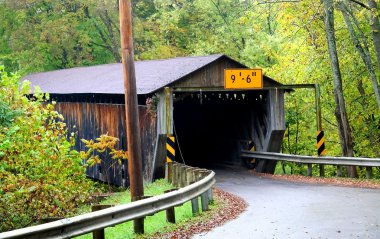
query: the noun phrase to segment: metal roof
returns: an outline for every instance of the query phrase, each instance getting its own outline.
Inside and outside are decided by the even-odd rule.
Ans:
[[[111,94],[124,94],[123,71],[121,62],[113,64],[109,64],[58,70],[28,75],[22,78],[22,80],[29,80],[33,90],[35,86],[39,86],[43,92],[54,94],[96,93]],[[137,94],[148,94],[154,92],[215,61],[223,57],[228,57],[221,54],[216,55],[189,57],[181,57],[169,59],[137,61],[135,62]]]

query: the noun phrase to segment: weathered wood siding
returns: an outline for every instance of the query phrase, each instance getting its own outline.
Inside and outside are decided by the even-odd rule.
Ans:
[[[254,120],[255,124],[254,130],[255,132],[253,138],[256,144],[258,151],[271,152],[280,152],[281,146],[282,141],[286,127],[285,124],[284,99],[284,90],[268,90],[268,100],[265,106],[264,105],[265,109],[262,114],[258,115]],[[260,160],[256,168],[256,172],[269,173],[274,173],[277,162],[272,160]]]
[[[95,103],[73,102],[58,102],[55,109],[64,116],[70,132],[78,132],[77,150],[85,150],[85,146],[79,139],[95,139],[103,134],[107,134],[119,138],[120,140],[118,147],[127,151],[125,121],[125,109],[123,104],[107,104]],[[155,148],[156,134],[156,119],[148,114],[145,106],[139,106],[139,117],[141,133],[143,165],[143,173],[145,181],[151,181],[153,176],[153,156]],[[127,168],[127,164],[119,165],[116,163],[107,155],[104,163],[87,168],[87,173],[90,177],[104,181],[108,179],[114,184],[128,187],[129,183]]]
[[[224,70],[228,68],[245,68],[244,66],[236,62],[232,61],[227,58],[222,58],[196,71],[185,77],[179,81],[172,84],[170,86],[181,88],[192,87],[196,88],[201,87],[210,87],[214,88],[217,87],[224,88]],[[264,76],[263,82],[264,87],[273,86],[276,84],[278,84]]]
[[[166,154],[165,144],[167,133],[174,134],[173,114],[180,132],[179,140],[184,148],[185,157],[203,159],[213,156],[213,147],[217,153],[219,148],[226,151],[215,158],[227,158],[232,160],[239,161],[240,150],[237,150],[242,141],[254,141],[257,150],[277,152],[280,150],[281,142],[285,128],[284,109],[284,91],[272,89],[257,90],[244,92],[240,91],[232,92],[224,91],[224,68],[244,68],[245,66],[235,61],[223,57],[199,69],[169,85],[173,88],[194,88],[192,93],[176,94],[175,98],[171,93],[169,112],[172,118],[169,123],[171,127],[168,133],[166,127],[166,96],[163,88],[157,89],[154,93],[158,95],[157,118],[147,114],[146,106],[139,106],[139,111],[142,145],[143,167],[144,181],[151,181],[154,176],[162,176],[164,169]],[[63,114],[71,131],[78,131],[78,139],[94,139],[105,133],[120,138],[119,146],[126,150],[126,137],[124,99],[122,94],[68,94],[66,95],[55,95],[57,103],[56,107],[59,112]],[[87,169],[88,176],[104,181],[107,180],[107,174],[113,184],[125,186],[129,186],[127,164],[120,165],[112,164],[112,160],[108,156],[105,163]],[[276,162],[261,161],[257,168],[260,172],[273,172]],[[279,84],[264,75],[264,87],[271,87]],[[144,104],[148,95],[139,95],[139,104]],[[84,144],[78,140],[77,150],[84,150]],[[202,132],[196,136],[196,130],[199,125],[202,125]],[[202,120],[197,123],[196,115],[199,119],[206,118],[210,120],[207,124]],[[218,137],[224,139],[219,146],[217,142]],[[206,93],[208,88],[219,91]],[[234,148],[233,152],[226,152],[229,148]],[[201,145],[201,152],[197,149],[197,145]],[[176,157],[180,157],[178,147]],[[198,98],[190,100],[193,96]],[[204,93],[200,92],[200,87]]]

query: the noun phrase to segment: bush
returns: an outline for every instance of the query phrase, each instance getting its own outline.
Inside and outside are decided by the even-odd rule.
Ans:
[[[24,83],[20,88],[19,83],[19,77],[13,74],[7,74],[1,66],[0,68],[0,200],[0,231],[4,231],[27,226],[36,222],[41,218],[48,217],[62,217],[73,213],[79,204],[84,202],[88,199],[90,192],[93,188],[93,183],[86,179],[85,170],[78,152],[72,149],[75,142],[73,134],[68,141],[66,126],[61,115],[54,111],[54,106],[43,100],[49,97],[36,90],[32,101],[25,96],[29,93],[29,83]]]
[[[112,161],[108,162],[107,168],[104,171],[105,175],[105,179],[108,185],[108,192],[112,192],[113,188],[111,185],[111,181],[109,173],[113,166],[117,164],[122,165],[123,160],[127,160],[128,155],[128,151],[120,150],[115,148],[119,140],[118,138],[104,134],[94,140],[90,140],[82,139],[82,141],[85,145],[87,149],[86,151],[81,151],[80,154],[81,159],[85,162],[87,166],[92,167],[97,164],[101,164],[106,165],[107,162],[104,160],[107,156],[111,156]]]

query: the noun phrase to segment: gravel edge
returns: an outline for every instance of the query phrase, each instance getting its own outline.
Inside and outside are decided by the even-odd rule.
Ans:
[[[171,232],[165,233],[158,233],[151,236],[151,238],[160,239],[190,239],[193,235],[198,234],[205,232],[211,231],[212,229],[222,225],[227,222],[236,218],[243,212],[244,212],[248,205],[243,199],[237,196],[217,188],[213,188],[213,194],[214,198],[217,202],[222,203],[221,207],[217,210],[209,211],[210,215],[203,221],[197,220],[191,221],[180,226]]]
[[[259,177],[266,178],[270,178],[270,179],[287,181],[305,183],[314,184],[335,185],[333,186],[353,187],[364,188],[375,189],[380,189],[380,181],[371,179],[372,180],[362,179],[349,178],[327,177],[311,177],[300,175],[275,175],[262,173],[258,173],[253,171],[249,171],[253,174]]]

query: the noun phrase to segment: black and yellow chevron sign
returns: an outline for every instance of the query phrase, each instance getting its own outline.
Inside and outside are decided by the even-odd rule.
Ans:
[[[166,145],[167,153],[166,162],[171,162],[175,160],[175,137],[173,136],[168,136],[167,139]]]
[[[317,145],[318,155],[320,156],[324,156],[326,154],[325,143],[324,131],[317,131]]]

